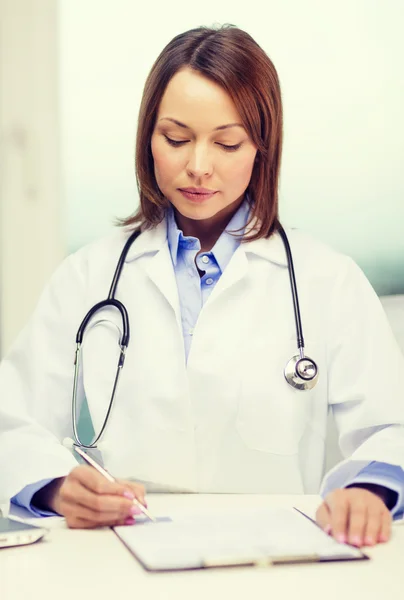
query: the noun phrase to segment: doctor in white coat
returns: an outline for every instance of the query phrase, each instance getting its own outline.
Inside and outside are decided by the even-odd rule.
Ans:
[[[298,390],[286,381],[283,368],[297,352],[296,329],[286,253],[278,229],[278,186],[282,141],[282,108],[278,78],[272,62],[250,36],[237,28],[199,29],[180,34],[162,51],[147,80],[139,118],[136,159],[140,204],[139,212],[111,234],[68,257],[52,277],[31,320],[0,367],[0,488],[5,495],[37,512],[63,514],[71,528],[133,522],[132,495],[144,502],[144,488],[132,480],[144,480],[197,492],[262,493],[323,493],[324,501],[317,514],[318,522],[332,535],[360,546],[389,539],[392,514],[403,505],[404,429],[403,360],[379,302],[368,281],[353,261],[298,231],[287,231],[293,255],[306,352],[318,365],[318,381],[312,389]],[[131,336],[113,408],[99,448],[106,466],[122,480],[111,484],[89,467],[80,465],[62,440],[72,437],[71,408],[76,331],[88,309],[106,297],[121,251],[132,230],[142,228],[126,257],[115,295],[127,307]],[[96,314],[86,328],[77,392],[78,403],[86,396],[96,433],[101,429],[110,400],[122,332],[120,312],[110,307]],[[344,460],[324,477],[324,464],[327,413],[331,409],[336,420]]]

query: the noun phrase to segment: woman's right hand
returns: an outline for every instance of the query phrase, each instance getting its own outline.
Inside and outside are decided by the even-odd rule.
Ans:
[[[70,528],[93,528],[103,526],[129,525],[134,523],[134,517],[142,512],[133,502],[134,497],[145,506],[145,490],[142,485],[126,481],[111,482],[91,467],[86,465],[80,465],[72,470],[67,477],[55,479],[35,494],[34,504],[40,507],[53,511],[65,517],[67,524]]]

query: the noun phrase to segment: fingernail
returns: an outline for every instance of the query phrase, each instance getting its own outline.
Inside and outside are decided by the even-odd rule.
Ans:
[[[125,525],[131,525],[135,524],[135,519],[131,518],[133,517],[128,517],[124,522]]]
[[[372,537],[367,536],[365,539],[365,544],[369,546],[370,546],[374,545],[375,541]]]
[[[330,524],[328,524],[324,526],[324,531],[326,534],[330,534],[331,530],[332,529]]]
[[[362,542],[360,537],[356,535],[351,537],[350,540],[351,545],[358,546],[358,547],[362,545],[361,544]]]
[[[336,540],[340,543],[345,543],[346,541],[346,536],[343,534],[337,534],[336,536]]]
[[[134,505],[133,505],[130,510],[130,513],[133,515],[138,515],[142,514],[142,512],[140,508],[138,506]]]
[[[123,496],[128,499],[131,500],[135,499],[134,498],[134,496],[132,492],[126,491],[124,493],[123,491]]]
[[[384,543],[388,542],[389,538],[385,535],[383,534],[379,536],[379,541],[382,543]]]

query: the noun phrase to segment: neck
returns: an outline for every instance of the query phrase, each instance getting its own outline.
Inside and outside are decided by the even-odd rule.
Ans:
[[[229,205],[209,219],[197,220],[191,219],[182,215],[174,208],[177,225],[182,231],[185,236],[192,236],[199,239],[201,246],[201,251],[206,252],[211,250],[231,219],[242,203],[244,198],[242,196],[233,203]]]

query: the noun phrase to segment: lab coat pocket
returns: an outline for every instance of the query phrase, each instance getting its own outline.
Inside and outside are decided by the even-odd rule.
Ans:
[[[296,343],[292,341],[288,344],[276,345],[271,342],[254,347],[248,351],[248,359],[244,364],[244,372],[241,379],[240,392],[236,427],[241,438],[246,446],[251,449],[263,452],[284,455],[298,454],[299,444],[311,415],[314,399],[315,389],[304,391],[294,389],[287,382],[284,376],[284,368],[289,359],[296,354]]]

